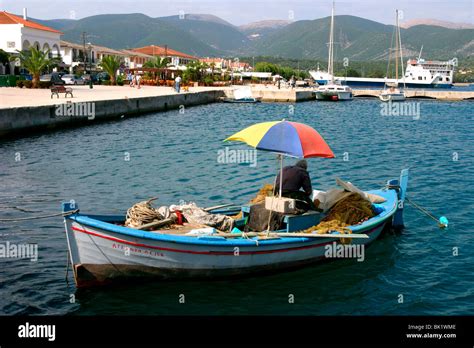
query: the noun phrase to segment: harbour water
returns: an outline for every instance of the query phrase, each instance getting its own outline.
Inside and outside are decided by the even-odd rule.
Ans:
[[[309,159],[309,168],[315,188],[326,189],[335,186],[335,177],[348,180],[363,189],[380,188],[389,178],[397,178],[402,168],[410,167],[409,197],[438,216],[446,215],[450,222],[448,230],[438,229],[437,224],[408,205],[405,210],[406,228],[400,233],[389,232],[366,251],[365,261],[345,260],[316,265],[292,272],[234,280],[208,281],[131,282],[116,287],[76,290],[70,271],[66,282],[67,245],[61,217],[12,223],[0,223],[0,243],[38,243],[38,261],[0,257],[0,314],[57,314],[90,315],[99,314],[188,315],[207,314],[356,315],[474,315],[474,242],[472,225],[474,170],[473,150],[474,118],[472,102],[409,101],[418,104],[420,115],[384,114],[378,100],[358,99],[345,103],[306,102],[295,104],[262,103],[254,105],[214,104],[160,113],[80,128],[63,130],[0,143],[0,218],[26,217],[59,212],[61,201],[75,200],[83,212],[121,214],[136,202],[158,195],[158,204],[173,204],[182,199],[207,206],[231,202],[238,204],[247,202],[264,183],[272,182],[278,164],[274,155],[258,152],[257,165],[218,162],[218,153],[227,145],[221,140],[252,123],[283,118],[309,124],[319,131],[336,154],[336,159]],[[244,145],[229,145],[234,149],[249,149]]]

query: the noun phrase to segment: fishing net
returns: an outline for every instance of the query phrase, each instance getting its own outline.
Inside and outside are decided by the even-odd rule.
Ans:
[[[366,200],[358,193],[351,193],[346,197],[337,202],[331,209],[327,215],[322,219],[320,223],[304,231],[306,233],[310,233],[315,232],[319,234],[325,234],[332,231],[336,231],[342,234],[348,234],[352,233],[351,229],[348,226],[360,224],[376,215],[373,209],[371,202]],[[341,243],[350,243],[350,238],[345,238],[341,239]]]
[[[264,184],[264,185],[258,192],[256,196],[252,199],[251,199],[249,203],[251,204],[255,204],[260,203],[265,201],[265,197],[269,196],[273,196],[273,185],[269,184]]]
[[[255,204],[261,203],[265,201],[265,197],[274,195],[273,188],[274,190],[273,185],[269,184],[264,184],[264,185],[258,192],[255,197],[251,199],[251,200],[247,203],[252,205]],[[233,215],[233,219],[238,219],[242,218],[242,212],[238,212],[240,213],[234,216]]]

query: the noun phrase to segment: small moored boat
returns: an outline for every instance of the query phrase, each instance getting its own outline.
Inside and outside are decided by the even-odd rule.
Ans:
[[[341,236],[351,238],[351,243],[357,245],[369,245],[380,236],[385,226],[390,225],[397,227],[403,227],[403,206],[408,180],[408,169],[401,172],[400,180],[390,180],[385,188],[369,191],[384,198],[386,202],[375,204],[377,215],[357,225],[349,226],[352,234],[327,233],[322,235],[297,233],[320,223],[325,214],[313,211],[299,215],[285,214],[282,224],[283,228],[268,235],[272,238],[239,235],[235,237],[230,234],[220,235],[192,235],[186,234],[193,226],[165,230],[147,231],[124,227],[125,216],[96,215],[80,213],[76,204],[63,203],[63,212],[71,214],[64,217],[69,254],[77,287],[83,287],[104,284],[114,280],[141,277],[156,277],[160,279],[179,278],[211,278],[237,276],[267,271],[279,271],[328,259],[325,255],[326,246],[341,242]],[[242,211],[242,217],[235,220],[235,226],[243,229],[250,211],[249,205],[236,208],[215,209],[211,213],[233,215]]]
[[[251,88],[247,86],[242,86],[244,87],[235,88],[233,91],[233,98],[224,98],[223,101],[229,103],[257,103],[261,101],[254,97],[253,97],[252,93]]]
[[[352,90],[349,86],[340,84],[340,81],[336,81],[334,78],[334,14],[334,3],[333,1],[330,26],[329,47],[328,66],[328,70],[327,75],[331,77],[327,84],[324,85],[317,88],[315,92],[315,96],[316,100],[337,101],[344,101],[353,99],[353,95]]]
[[[400,90],[398,87],[398,83],[399,69],[398,60],[399,58],[403,74],[403,58],[402,49],[400,28],[399,23],[399,13],[396,9],[396,25],[394,29],[395,43],[395,81],[398,81],[394,84],[390,84],[386,82],[384,85],[384,89],[379,96],[379,99],[384,102],[390,102],[405,101],[406,97],[404,90]],[[387,69],[387,77],[390,70],[390,62],[391,54],[389,54],[389,57]],[[405,75],[403,75],[403,85],[406,89],[405,80]],[[388,90],[387,87],[391,87]]]
[[[405,93],[396,88],[392,88],[388,90],[384,90],[379,96],[379,99],[384,102],[388,102],[393,101],[391,102],[400,101],[405,101],[406,98]]]

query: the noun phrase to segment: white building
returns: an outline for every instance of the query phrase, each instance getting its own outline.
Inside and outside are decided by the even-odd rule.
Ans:
[[[99,69],[98,65],[103,58],[107,56],[116,56],[120,58],[125,67],[138,67],[136,66],[129,66],[134,64],[138,61],[142,64],[146,61],[152,58],[152,57],[145,54],[124,50],[119,51],[111,48],[86,43],[84,51],[84,44],[79,44],[61,40],[60,45],[60,53],[65,67],[68,67],[71,73],[73,72],[73,68],[77,66],[84,66],[84,60],[86,64],[86,70],[89,71],[91,67],[93,71]]]
[[[32,21],[28,20],[26,14],[26,9],[24,9],[23,17],[20,17],[5,11],[0,12],[0,49],[10,53],[17,53],[18,50],[24,50],[33,46],[44,51],[50,50],[53,57],[59,55],[59,51],[60,35],[63,34],[59,31]]]
[[[23,9],[23,17],[22,17],[3,11],[0,12],[0,49],[1,49],[11,54],[17,54],[17,51],[26,50],[33,46],[43,51],[50,51],[50,57],[57,57],[60,53],[60,35],[63,34],[59,31],[32,21],[28,20],[26,9]]]
[[[128,50],[123,49],[120,51],[127,55],[128,56],[125,56],[124,64],[125,62],[125,67],[130,68],[141,68],[147,62],[153,60],[154,56],[150,55],[144,53]]]

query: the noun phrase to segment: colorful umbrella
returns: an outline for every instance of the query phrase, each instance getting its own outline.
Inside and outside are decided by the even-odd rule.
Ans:
[[[269,151],[293,157],[302,158],[318,157],[331,158],[335,157],[329,146],[317,131],[311,127],[301,123],[293,122],[282,120],[283,121],[265,122],[256,124],[244,129],[225,139],[225,141],[239,141],[244,142],[253,147],[260,150]],[[282,180],[283,156],[281,156],[280,168],[281,172],[280,177],[280,194],[281,196]]]

